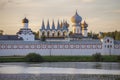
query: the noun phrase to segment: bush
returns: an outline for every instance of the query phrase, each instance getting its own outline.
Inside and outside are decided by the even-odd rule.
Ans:
[[[98,62],[102,61],[103,58],[102,57],[101,53],[97,53],[92,55],[94,61]]]
[[[120,55],[117,56],[117,61],[120,62]]]
[[[25,61],[30,62],[42,62],[43,61],[42,57],[38,54],[34,53],[29,53],[29,54],[25,56]]]

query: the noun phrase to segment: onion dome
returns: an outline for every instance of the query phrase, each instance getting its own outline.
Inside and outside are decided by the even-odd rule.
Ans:
[[[77,10],[75,14],[71,19],[72,23],[80,23],[82,21],[82,17],[78,15]]]
[[[25,17],[22,21],[22,23],[28,23],[30,21]]]
[[[88,27],[88,25],[85,21],[85,19],[82,23],[83,27]]]

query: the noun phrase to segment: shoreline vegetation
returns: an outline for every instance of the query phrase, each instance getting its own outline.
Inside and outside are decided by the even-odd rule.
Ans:
[[[87,56],[40,56],[39,54],[33,53],[29,53],[28,55],[24,56],[0,56],[0,63],[5,62],[120,62],[120,55],[102,55],[99,53],[93,54],[95,55]]]

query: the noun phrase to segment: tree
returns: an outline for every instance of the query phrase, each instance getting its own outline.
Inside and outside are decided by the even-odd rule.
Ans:
[[[1,30],[0,31],[0,35],[3,35],[3,32],[5,31]]]
[[[41,41],[46,41],[46,38],[43,34],[41,37]]]
[[[42,62],[43,61],[42,57],[38,54],[34,53],[29,53],[29,54],[25,56],[25,60],[28,62]]]
[[[115,40],[120,40],[120,31],[117,31],[117,30],[113,32],[105,32],[101,35],[104,37],[106,36],[111,37]]]
[[[35,34],[35,39],[39,39],[39,31],[37,32],[33,32],[34,36]]]

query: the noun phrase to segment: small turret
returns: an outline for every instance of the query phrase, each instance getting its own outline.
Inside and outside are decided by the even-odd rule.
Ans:
[[[25,17],[22,21],[22,23],[29,23],[29,20]]]
[[[88,25],[85,21],[85,19],[82,24],[81,22],[82,31],[82,35],[85,37],[89,36],[87,34],[87,29]]]

